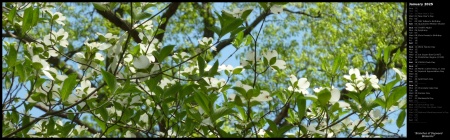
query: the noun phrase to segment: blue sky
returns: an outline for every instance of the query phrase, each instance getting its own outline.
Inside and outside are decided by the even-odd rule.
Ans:
[[[239,66],[240,61],[233,56],[231,57],[226,61],[225,60],[228,56],[232,54],[236,49],[234,46],[230,45],[226,47],[220,52],[222,55],[216,59],[220,62],[220,65],[223,61],[225,65],[231,65],[234,67]],[[224,7],[226,8],[229,3],[216,3],[214,7],[215,10],[221,11]],[[395,122],[391,124],[393,125],[388,125],[386,128],[396,133],[397,127],[395,124],[396,117],[391,119],[395,120],[393,121]],[[43,114],[43,112],[37,109],[34,109],[29,113],[33,116],[37,117]],[[301,44],[302,40],[302,37],[293,37],[285,40],[291,41],[290,40],[294,39]],[[26,90],[22,89],[19,94],[22,99],[26,94]],[[401,129],[400,130],[400,134],[406,136],[406,126]],[[244,52],[244,48],[240,48],[235,54],[235,55],[240,54]],[[252,15],[249,16],[251,22],[255,16],[254,16],[257,12],[252,12]],[[66,64],[72,65],[72,67],[77,67],[77,65],[70,61]],[[2,56],[5,56],[6,52],[2,47]],[[222,96],[218,96],[220,97],[218,101],[216,102],[223,102]],[[227,79],[227,77],[222,75],[222,76],[216,78],[220,78]],[[392,114],[393,116],[397,116],[399,112]],[[212,65],[215,61],[212,61],[208,64]],[[356,115],[355,117],[351,117],[351,119],[357,119]],[[193,39],[194,43],[199,39]],[[282,17],[286,16],[282,14],[280,15],[275,15],[278,16],[284,16]],[[177,44],[174,42],[170,42],[167,44],[172,44],[170,43]],[[234,9],[224,9],[227,10],[231,11]],[[222,38],[228,38],[228,36],[226,36]],[[23,110],[22,106],[19,110]],[[154,12],[159,12],[156,10],[154,10]],[[77,43],[83,43],[81,42],[74,42]],[[79,7],[75,8],[79,10]],[[228,94],[232,92],[232,90],[228,93]],[[260,25],[256,26],[259,28]],[[79,45],[73,45],[76,46],[81,46]],[[2,97],[2,102],[3,100],[3,95]],[[217,36],[214,38],[217,39]],[[26,84],[29,86],[29,83]],[[391,74],[394,72],[390,72]],[[312,93],[312,89],[310,92]],[[8,39],[5,40],[8,41]],[[69,21],[71,20],[70,18]],[[344,87],[339,87],[342,88]]]

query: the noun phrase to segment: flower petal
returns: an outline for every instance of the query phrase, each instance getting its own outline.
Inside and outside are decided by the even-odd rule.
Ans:
[[[136,58],[133,60],[133,64],[135,68],[140,69],[145,69],[149,67],[150,66],[150,62],[148,58],[144,55],[142,55],[138,58]]]
[[[307,80],[307,78],[300,78],[298,81],[298,87],[302,89],[305,89],[309,87],[310,85],[310,84]]]
[[[42,71],[44,74],[45,75],[50,79],[54,81],[54,79],[52,75],[46,70],[42,70]]]
[[[281,6],[277,5],[273,5],[270,9],[271,12],[275,14],[280,14],[283,10],[283,8]]]
[[[333,104],[336,103],[338,101],[339,101],[341,94],[339,90],[340,89],[334,88],[331,90],[331,97],[329,101],[331,101],[329,102]]]

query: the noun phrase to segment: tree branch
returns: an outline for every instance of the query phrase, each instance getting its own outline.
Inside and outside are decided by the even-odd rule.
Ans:
[[[112,12],[114,11],[109,10],[105,10],[105,11],[97,9],[96,10],[97,12],[105,18],[109,20],[111,22],[116,26],[121,28],[123,30],[128,31],[133,38],[135,42],[140,43],[143,41],[139,38],[139,33],[136,29],[132,29],[132,27],[129,22],[126,21],[121,19],[122,18],[117,17],[115,13]]]
[[[319,12],[319,14],[315,16],[304,12],[302,11],[293,11],[286,8],[283,8],[283,10],[288,12],[297,14],[304,15],[314,18],[321,18],[322,16]]]
[[[166,28],[169,20],[175,13],[177,10],[180,4],[179,2],[174,2],[170,4],[169,3],[169,7],[166,12],[162,15],[161,19],[165,18],[166,19],[165,22],[164,22],[160,25],[158,29],[165,31]],[[165,32],[161,32],[163,33],[156,35],[156,37],[154,38],[158,39],[159,42],[162,42]]]
[[[203,37],[212,37],[214,36],[214,32],[208,29],[207,27],[211,27],[214,26],[215,22],[215,20],[211,11],[211,9],[210,4],[206,2],[202,2],[202,5],[198,4],[200,3],[195,2],[194,5],[195,9],[196,7],[198,11],[199,9],[200,14],[203,18],[204,29],[203,30]],[[209,18],[213,18],[214,19],[210,22]]]
[[[79,125],[86,127],[90,133],[95,134],[100,133],[100,132],[91,127],[87,124],[83,122],[77,118],[74,118],[73,121]],[[35,104],[35,107],[47,113],[50,112],[47,107],[42,106],[39,104]],[[69,119],[67,115],[68,114],[60,113],[59,114],[55,114],[55,116],[57,116],[63,118]]]
[[[244,31],[243,37],[244,35],[244,37],[250,34],[251,31],[266,17],[271,14],[270,12],[266,11],[264,11],[263,14],[259,15]],[[217,51],[212,52],[214,58],[222,49],[231,44],[235,37],[231,37],[228,39],[226,39],[220,42],[216,47]]]

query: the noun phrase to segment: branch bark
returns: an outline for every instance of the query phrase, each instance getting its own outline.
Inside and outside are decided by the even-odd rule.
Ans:
[[[102,10],[96,9],[97,12],[105,18],[109,20],[111,22],[116,26],[121,28],[123,30],[128,31],[134,40],[135,42],[140,43],[143,41],[139,38],[139,33],[136,29],[132,29],[132,27],[130,23],[116,16],[113,11],[109,10]]]
[[[77,118],[74,118],[73,121],[79,125],[86,127],[90,133],[95,134],[100,133],[100,132],[91,127],[87,124],[83,122]],[[50,112],[47,107],[42,106],[38,104],[36,104],[35,107],[47,113]],[[69,119],[67,115],[68,114],[62,113],[58,113],[60,114],[56,114],[54,115],[62,118]]]
[[[177,10],[180,4],[179,2],[174,2],[170,4],[169,3],[169,7],[166,12],[162,15],[161,19],[164,18],[166,19],[165,22],[160,25],[158,29],[165,31],[166,28],[169,20],[175,13]],[[165,32],[161,32],[163,33],[156,35],[156,37],[154,38],[158,39],[159,42],[162,42]]]

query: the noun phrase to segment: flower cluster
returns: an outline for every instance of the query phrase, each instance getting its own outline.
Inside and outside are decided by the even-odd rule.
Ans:
[[[269,65],[270,67],[276,71],[281,70],[286,68],[286,62],[283,60],[278,60],[275,58],[279,55],[278,54],[276,50],[271,50],[273,51],[269,51],[263,54],[262,54],[264,59],[264,63]],[[256,55],[256,60],[255,57],[256,53],[253,51],[247,53],[244,60],[241,60],[241,66],[246,67],[247,67],[256,63],[260,61],[261,57],[257,56]]]
[[[308,87],[309,89],[310,84],[307,80],[307,78],[303,78],[297,79],[297,77],[293,75],[290,76],[290,81],[293,86],[289,86],[288,89],[290,91],[299,92],[297,93],[302,93],[304,95],[308,95],[309,93],[307,89]]]
[[[349,75],[344,75],[344,78],[352,82],[348,83],[346,83],[346,90],[350,91],[355,92],[361,91],[365,89],[367,85],[371,85],[372,87],[376,89],[380,88],[378,84],[379,80],[378,79],[375,75],[369,75],[367,71],[366,74],[367,75],[360,75],[360,73],[359,69],[355,68],[349,70]]]

